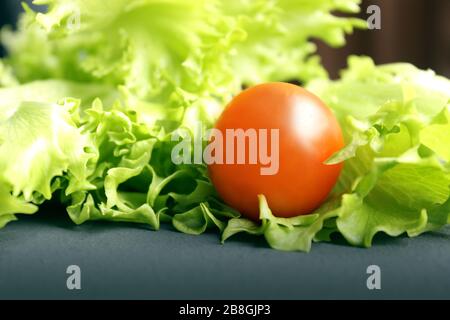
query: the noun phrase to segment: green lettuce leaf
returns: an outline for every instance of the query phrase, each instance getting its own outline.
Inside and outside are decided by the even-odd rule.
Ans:
[[[315,55],[316,47],[310,40],[312,38],[319,39],[334,47],[345,45],[345,34],[353,32],[353,28],[366,28],[366,22],[355,18],[336,17],[332,12],[356,13],[360,10],[359,6],[360,0],[335,1],[331,0],[304,1],[288,0],[271,1],[263,0],[254,1],[220,1],[221,8],[229,15],[237,18],[239,24],[246,34],[246,38],[235,45],[236,50],[233,54],[232,64],[235,76],[240,77],[242,82],[249,85],[276,80],[297,80],[304,82],[314,78],[326,78],[326,72],[320,63],[320,59]]]
[[[406,232],[409,236],[415,236],[423,232],[436,229],[446,224],[449,215],[448,202],[450,195],[450,174],[448,161],[444,154],[450,149],[444,137],[447,129],[450,92],[448,79],[434,75],[433,71],[423,71],[406,64],[389,65],[377,67],[367,58],[351,57],[349,63],[349,70],[345,71],[342,81],[330,82],[323,90],[318,92],[333,109],[340,119],[348,142],[347,146],[328,160],[328,164],[345,161],[345,168],[334,191],[343,194],[338,216],[336,221],[339,232],[353,245],[370,246],[376,233],[383,232],[395,237]],[[364,105],[358,109],[354,106],[348,109],[355,101],[363,101]],[[389,88],[384,96],[379,91],[381,85]],[[358,93],[362,83],[366,88],[362,93]],[[347,94],[346,90],[351,90],[353,94]],[[316,84],[312,83],[312,87],[317,89]]]
[[[110,107],[104,107],[100,100],[95,100],[91,107],[82,110],[79,116],[79,131],[90,139],[90,151],[93,156],[84,168],[84,180],[78,180],[69,173],[64,177],[62,201],[67,204],[69,216],[77,225],[89,220],[106,220],[146,224],[153,229],[159,229],[161,219],[172,222],[175,228],[188,233],[193,233],[192,221],[195,220],[199,223],[212,221],[222,228],[224,224],[214,214],[220,215],[225,209],[217,209],[212,201],[211,210],[207,201],[215,195],[215,191],[201,167],[189,166],[166,166],[173,143],[164,135],[154,135],[145,124],[139,123],[135,112],[117,103]],[[205,216],[198,216],[199,211]],[[196,232],[204,232],[206,228]]]
[[[19,213],[26,214],[30,214],[35,213],[39,208],[33,204],[26,201],[21,197],[17,197],[11,194],[11,190],[3,182],[0,186],[0,202],[2,205],[0,211],[0,228],[4,227],[8,222],[16,220],[15,214]]]
[[[65,174],[70,174],[76,180],[84,180],[84,168],[89,160],[93,155],[85,151],[90,144],[87,136],[79,132],[71,114],[78,105],[69,99],[63,101],[59,104],[53,103],[23,102],[16,106],[0,106],[0,187],[4,205],[1,212],[10,214],[17,213],[33,213],[38,209],[31,204],[40,204],[45,199],[50,199],[54,190],[54,179]],[[2,215],[2,225],[8,218]]]
[[[118,87],[126,93],[125,106],[139,109],[140,118],[150,120],[149,126],[153,126],[157,120],[168,132],[181,124],[192,129],[194,121],[201,121],[208,125],[213,123],[225,105],[243,86],[260,81],[306,80],[314,76],[326,76],[315,52],[315,47],[309,40],[316,37],[333,46],[344,45],[344,35],[351,32],[353,28],[366,26],[364,22],[353,18],[338,17],[330,13],[336,11],[357,12],[359,0],[281,1],[231,1],[133,0],[91,1],[35,0],[35,4],[47,5],[46,12],[34,12],[25,5],[26,12],[20,20],[18,33],[6,28],[2,33],[2,40],[10,55],[3,61],[21,83],[42,79],[56,78],[88,83],[101,83]]]
[[[300,251],[309,252],[311,248],[311,243],[320,230],[323,228],[324,221],[336,216],[336,201],[333,199],[328,200],[320,209],[313,213],[308,215],[302,215],[291,218],[281,218],[273,216],[271,211],[264,196],[260,194],[259,199],[259,205],[261,224],[242,218],[235,218],[230,220],[222,235],[222,242],[238,232],[245,232],[254,235],[263,235],[270,246],[275,249],[290,251]]]

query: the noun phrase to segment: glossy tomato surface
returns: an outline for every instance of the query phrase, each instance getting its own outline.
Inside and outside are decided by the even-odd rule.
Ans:
[[[254,129],[259,132],[263,129],[267,129],[268,150],[274,150],[270,143],[270,129],[278,129],[279,135],[278,143],[279,151],[277,173],[270,175],[261,175],[261,168],[268,167],[267,162],[261,162],[259,156],[256,164],[249,164],[247,153],[245,164],[230,163],[215,163],[208,166],[210,177],[219,194],[226,203],[238,210],[245,216],[254,220],[259,220],[259,212],[257,195],[261,194],[265,195],[273,214],[280,217],[289,217],[310,213],[324,201],[338,179],[342,165],[327,165],[323,162],[344,146],[343,137],[339,124],[331,111],[318,97],[298,86],[286,83],[267,83],[247,89],[234,98],[221,115],[214,127],[223,133],[224,145],[223,151],[225,160],[227,151],[225,147],[227,138],[226,129]]]

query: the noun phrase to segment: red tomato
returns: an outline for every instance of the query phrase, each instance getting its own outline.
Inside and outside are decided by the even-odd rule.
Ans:
[[[318,97],[298,86],[286,83],[267,83],[247,89],[234,98],[221,115],[215,126],[223,135],[224,146],[227,142],[226,129],[255,129],[259,132],[266,128],[270,151],[276,150],[270,143],[270,129],[278,129],[279,164],[278,171],[271,175],[261,175],[261,169],[269,166],[259,158],[256,164],[249,163],[249,154],[245,154],[246,164],[230,163],[217,163],[208,165],[210,178],[222,199],[228,204],[241,212],[244,216],[254,220],[259,220],[259,212],[257,195],[262,194],[266,197],[273,214],[280,217],[289,217],[310,213],[321,205],[337,181],[342,168],[341,164],[327,165],[323,162],[344,146],[342,132],[334,115]],[[227,152],[232,153],[224,147],[223,152],[225,160]],[[249,153],[248,143],[245,153]]]

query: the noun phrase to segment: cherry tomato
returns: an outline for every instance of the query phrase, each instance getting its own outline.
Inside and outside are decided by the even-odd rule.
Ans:
[[[259,220],[258,194],[264,194],[273,213],[280,217],[290,217],[310,213],[322,204],[337,181],[342,168],[341,164],[329,165],[323,164],[329,157],[344,146],[341,129],[333,113],[318,97],[298,86],[286,83],[267,83],[252,87],[242,92],[231,101],[217,121],[215,128],[223,134],[223,162],[209,164],[208,169],[210,177],[218,193],[225,202],[239,211],[246,217],[255,220]],[[227,163],[225,159],[228,153],[232,153],[232,149],[225,148],[226,143],[231,139],[235,140],[234,153],[239,152],[235,137],[227,136],[227,129],[232,130],[241,129],[245,131],[252,129],[261,132],[267,131],[267,151],[275,151],[278,145],[278,159],[273,157],[272,161],[278,160],[278,169],[270,174],[262,174],[262,168],[269,168],[267,160],[258,156],[256,164],[250,162],[250,140],[246,140],[245,163]],[[278,131],[279,135],[278,139],[271,140],[270,132]],[[258,143],[258,150],[262,147]],[[269,143],[277,143],[277,146]],[[276,165],[272,164],[276,170]]]

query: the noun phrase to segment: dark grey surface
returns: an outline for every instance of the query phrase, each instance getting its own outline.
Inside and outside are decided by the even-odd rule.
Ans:
[[[311,253],[281,252],[268,248],[263,241],[250,237],[235,237],[222,246],[216,233],[194,236],[181,234],[166,227],[156,233],[136,225],[107,223],[88,223],[82,226],[73,226],[63,213],[59,216],[38,214],[31,217],[23,217],[0,231],[0,299],[21,298],[74,298],[99,299],[103,298],[140,299],[329,299],[354,298],[358,299],[401,298],[450,298],[450,228],[414,239],[378,237],[372,249],[353,248],[343,244],[314,244]],[[370,292],[366,287],[366,267],[371,264],[380,265],[382,273],[382,290]],[[66,267],[73,264],[80,265],[82,274],[82,290],[70,292],[66,287]]]

